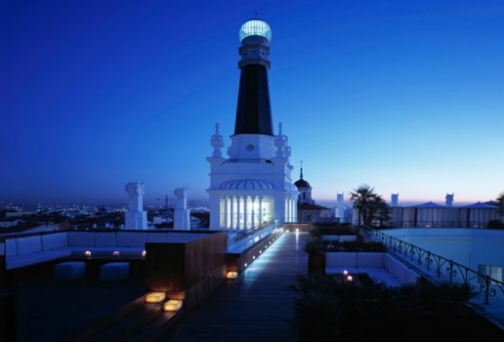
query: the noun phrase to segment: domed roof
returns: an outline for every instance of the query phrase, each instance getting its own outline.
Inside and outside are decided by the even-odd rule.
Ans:
[[[239,37],[241,42],[246,38],[250,36],[261,36],[271,41],[272,36],[272,32],[270,26],[265,22],[259,19],[249,19],[242,25],[239,31]]]
[[[311,188],[310,184],[306,181],[304,179],[300,179],[293,184],[296,185],[296,187],[301,188]]]
[[[233,180],[224,182],[221,184],[220,189],[227,190],[273,190],[275,186],[271,183],[266,181],[260,180],[243,179],[241,180]]]
[[[298,189],[301,188],[311,188],[310,184],[306,181],[303,178],[303,169],[301,166],[300,173],[300,179],[294,183]]]

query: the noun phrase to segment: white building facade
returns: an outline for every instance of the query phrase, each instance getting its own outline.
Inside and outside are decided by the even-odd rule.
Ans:
[[[267,70],[270,66],[269,55],[271,36],[271,31],[268,24],[258,19],[245,21],[240,30],[240,39],[242,44],[239,50],[241,57],[239,64],[241,75],[234,135],[231,136],[231,145],[227,151],[227,157],[223,156],[224,141],[217,124],[211,140],[214,154],[206,160],[210,163],[210,187],[207,191],[210,196],[210,229],[245,230],[252,229],[275,220],[280,224],[287,222],[294,222],[297,217],[297,200],[299,193],[292,181],[291,175],[293,167],[290,163],[291,149],[288,143],[288,138],[282,132],[282,124],[280,124],[278,134],[274,136],[268,89]]]

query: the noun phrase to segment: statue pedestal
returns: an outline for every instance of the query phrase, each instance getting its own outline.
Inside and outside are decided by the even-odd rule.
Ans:
[[[186,209],[175,209],[174,214],[174,230],[190,230],[190,210]]]
[[[145,211],[128,211],[125,215],[125,230],[142,229],[148,229],[147,218],[147,212]]]

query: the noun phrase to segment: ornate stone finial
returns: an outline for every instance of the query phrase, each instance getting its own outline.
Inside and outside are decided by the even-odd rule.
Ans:
[[[291,152],[291,148],[290,146],[286,146],[285,149],[285,156],[286,158],[290,158],[291,154],[292,154]]]
[[[301,159],[300,164],[301,167],[300,168],[300,179],[303,179],[303,162]]]
[[[224,144],[222,135],[220,135],[219,130],[219,124],[215,122],[215,133],[211,138],[211,145],[214,149],[214,151],[212,155],[214,157],[221,158],[222,156],[221,148],[224,147]]]
[[[279,131],[278,135],[275,136],[275,146],[277,147],[276,156],[276,157],[281,158],[285,158],[286,156],[285,152],[286,152],[287,141],[288,141],[287,137],[282,133],[283,125],[280,121],[279,126]]]

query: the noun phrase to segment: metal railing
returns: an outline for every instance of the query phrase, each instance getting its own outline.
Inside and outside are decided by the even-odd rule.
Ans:
[[[270,220],[272,221],[265,222],[265,223],[254,228],[249,229],[245,230],[228,230],[228,246],[232,245],[262,232],[263,230],[275,225],[276,221],[277,220]]]
[[[380,241],[390,250],[408,259],[420,268],[425,268],[427,272],[435,272],[437,278],[446,278],[449,283],[459,283],[470,284],[479,288],[480,292],[484,292],[484,304],[489,305],[489,297],[497,297],[504,298],[504,286],[503,282],[492,278],[488,275],[480,273],[468,267],[436,254],[390,235],[386,234],[381,231],[365,227],[369,234]]]
[[[393,228],[488,228],[488,222],[480,221],[430,221],[388,221],[386,226]]]

